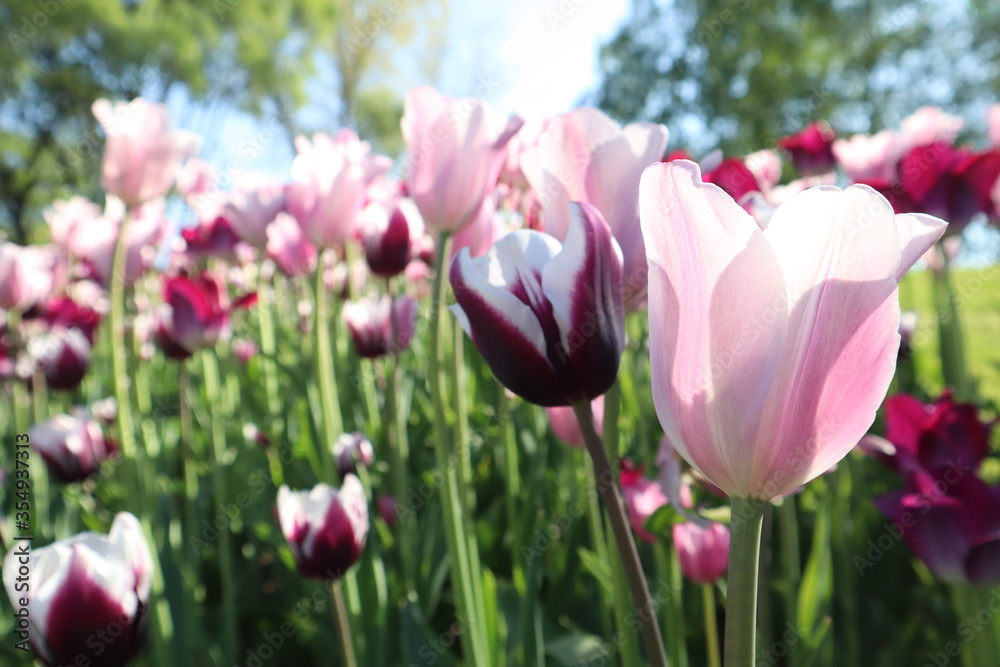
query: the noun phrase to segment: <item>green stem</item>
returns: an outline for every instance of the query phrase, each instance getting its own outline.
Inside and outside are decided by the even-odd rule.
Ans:
[[[708,661],[708,667],[721,667],[715,601],[713,584],[702,584],[702,589],[704,620]]]
[[[281,404],[276,363],[275,358],[277,351],[272,302],[274,297],[274,290],[270,282],[261,279],[258,285],[259,299],[256,308],[260,332],[261,350],[263,357],[261,361],[264,374],[268,413],[270,420],[268,437],[279,442],[281,423],[280,417]]]
[[[358,663],[355,654],[351,630],[348,620],[348,614],[341,586],[339,581],[332,582],[332,592],[334,603],[334,607],[333,611],[336,628],[340,635],[345,662],[345,667],[357,667]]]
[[[406,503],[409,492],[409,448],[407,432],[399,414],[398,397],[398,376],[400,372],[400,366],[397,355],[390,354],[387,359],[385,402],[388,424],[387,428],[389,461],[395,504]],[[404,578],[404,585],[407,591],[414,590],[416,577],[414,526],[412,521],[406,520],[398,522],[399,552]]]
[[[656,559],[658,577],[662,585],[666,586],[670,595],[663,607],[661,618],[661,627],[665,637],[684,638],[685,619],[683,599],[683,577],[676,551],[669,545],[669,541],[663,540],[653,545]],[[688,661],[685,640],[671,641],[667,646],[669,659],[673,667],[687,667]]]
[[[634,625],[638,619],[649,663],[655,667],[666,667],[668,662],[663,641],[657,621],[656,608],[652,601],[634,540],[630,531],[621,496],[604,448],[594,426],[591,404],[586,400],[573,405],[588,451],[593,459],[598,485],[618,548],[620,558],[625,571],[635,609],[628,612],[629,616],[618,618],[626,627]]]
[[[123,457],[127,460],[134,459],[136,448],[133,429],[127,365],[127,346],[125,340],[125,302],[126,280],[125,275],[127,252],[127,230],[132,212],[127,212],[121,221],[113,257],[112,270],[110,278],[110,310],[109,315],[112,346],[112,364],[115,395],[117,403],[117,418],[119,434],[119,443]],[[141,511],[141,507],[135,507],[135,511]]]
[[[228,472],[223,470],[223,462],[226,456],[227,443],[225,430],[226,416],[222,413],[219,369],[214,351],[210,349],[202,351],[202,359],[206,397],[211,412],[212,448],[212,486],[215,510],[220,513],[228,500],[227,486]],[[219,530],[219,544],[218,548],[223,620],[223,664],[230,665],[235,660],[237,648],[237,624],[235,600],[235,580],[233,574],[233,559],[230,529]]]
[[[755,664],[758,573],[761,531],[766,503],[752,499],[732,497],[731,543],[727,587],[727,611],[726,615],[724,663],[725,667],[751,667]]]
[[[343,427],[336,382],[331,340],[331,323],[329,313],[329,295],[323,277],[323,263],[320,262],[316,272],[316,290],[315,294],[316,306],[316,349],[320,391],[320,399],[322,407],[325,442],[316,443],[324,474],[321,481],[328,481],[333,477],[332,444],[343,431]]]
[[[597,482],[594,471],[593,462],[583,451],[578,450],[574,451],[574,460],[583,466],[587,487],[587,515],[591,544],[600,561],[607,564],[611,568],[615,567],[609,556],[608,543],[608,538],[605,534],[601,510],[597,493]],[[602,586],[599,591],[602,602],[601,609],[601,623],[607,637],[612,634],[612,621],[615,595],[609,596]]]
[[[490,664],[482,639],[483,635],[479,627],[484,619],[476,617],[477,604],[469,567],[469,558],[462,515],[462,499],[459,487],[457,464],[450,455],[452,434],[447,423],[446,408],[444,354],[444,319],[440,316],[446,299],[445,265],[450,253],[451,237],[443,232],[439,240],[430,324],[431,331],[430,350],[430,388],[434,411],[434,446],[437,465],[443,477],[440,487],[447,545],[452,569],[452,579],[459,622],[468,625],[469,651],[473,664],[477,666]]]
[[[957,397],[964,399],[970,399],[971,388],[966,365],[963,330],[961,324],[958,302],[953,285],[949,259],[943,243],[939,242],[938,247],[942,257],[943,265],[940,272],[932,272],[935,283],[934,287],[935,305],[938,320],[940,353],[944,383],[955,390]]]
[[[798,624],[798,594],[801,575],[801,566],[799,536],[795,497],[789,496],[783,499],[781,504],[778,508],[778,521],[780,525],[782,560],[785,577],[783,590],[784,600],[784,609],[786,621],[793,624]],[[801,651],[797,642],[788,646],[790,664],[799,664]]]

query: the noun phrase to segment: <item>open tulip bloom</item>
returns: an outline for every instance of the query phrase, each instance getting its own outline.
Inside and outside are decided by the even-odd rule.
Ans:
[[[657,414],[666,434],[683,458],[734,499],[727,650],[753,657],[752,623],[738,640],[729,635],[741,622],[743,594],[755,594],[760,519],[766,502],[817,477],[844,457],[870,427],[893,377],[899,342],[898,280],[944,232],[946,222],[920,214],[895,215],[886,199],[867,186],[811,188],[783,203],[763,228],[719,187],[703,183],[698,165],[685,161],[650,166],[642,175],[639,212],[649,260],[649,311],[652,387]],[[752,583],[732,581],[740,569],[752,570]]]

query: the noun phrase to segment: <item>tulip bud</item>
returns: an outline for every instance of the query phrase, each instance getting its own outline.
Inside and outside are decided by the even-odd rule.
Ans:
[[[359,235],[369,267],[374,274],[383,277],[391,277],[403,272],[414,255],[414,245],[423,237],[423,223],[415,206],[409,200],[402,200],[390,209],[378,203],[370,204],[363,212],[359,221]]]
[[[375,358],[389,354],[398,354],[408,347],[414,333],[416,313],[416,303],[411,297],[403,297],[392,299],[386,295],[377,299],[368,299],[364,301],[346,303],[343,309],[343,316],[352,337],[356,351],[363,358]]]
[[[24,546],[11,548],[4,561],[3,576],[8,595],[16,610],[26,598],[31,621],[30,641],[37,657],[47,666],[90,664],[105,667],[123,667],[137,654],[145,638],[152,573],[152,558],[138,520],[131,513],[118,513],[115,518],[108,536],[85,532],[28,553]],[[24,585],[24,571],[31,572],[30,587]]]
[[[566,406],[583,400],[590,401],[607,391],[615,381],[624,344],[624,310],[622,288],[622,255],[598,209],[586,203],[572,203],[569,228],[564,244],[545,233],[528,230],[513,231],[502,238],[482,257],[472,258],[465,248],[452,261],[450,277],[457,302],[451,309],[500,382],[526,400],[544,406]]]
[[[314,271],[317,264],[317,250],[305,237],[295,219],[286,213],[278,213],[273,222],[266,227],[266,249],[269,255],[287,276],[292,277],[304,275]]]
[[[730,540],[730,531],[725,525],[713,522],[704,527],[692,522],[685,522],[672,525],[673,542],[678,554],[683,574],[697,584],[712,584],[725,575],[728,567]]]
[[[91,352],[91,343],[80,329],[57,326],[47,332],[31,338],[28,344],[28,354],[35,366],[43,370],[48,388],[55,390],[72,390],[78,388],[89,367]]]
[[[332,446],[334,458],[339,474],[342,478],[351,473],[356,473],[358,464],[367,469],[371,466],[374,458],[374,451],[371,443],[362,433],[357,432],[353,433],[345,433],[338,437]]]
[[[277,508],[280,527],[291,547],[300,574],[311,579],[330,580],[340,578],[357,560],[363,551],[369,527],[368,508],[363,487],[356,476],[349,474],[344,478],[340,491],[326,484],[319,484],[311,490],[294,492],[284,485],[278,491]]]
[[[381,495],[378,500],[377,504],[379,515],[389,527],[394,527],[397,523],[399,518],[396,509],[396,501],[394,497],[390,495]]]
[[[832,147],[837,134],[827,122],[813,122],[799,133],[779,140],[779,145],[788,151],[796,168],[805,175],[829,172],[836,164]]]
[[[45,461],[52,475],[65,483],[80,482],[99,472],[102,462],[114,456],[116,451],[114,443],[104,437],[101,426],[82,409],[75,409],[72,414],[62,414],[35,425],[29,430],[30,442]]]

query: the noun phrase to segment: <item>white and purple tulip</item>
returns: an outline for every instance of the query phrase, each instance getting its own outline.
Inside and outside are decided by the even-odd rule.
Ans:
[[[51,474],[64,483],[69,483],[82,481],[99,472],[102,463],[116,454],[116,448],[113,442],[105,438],[100,423],[82,409],[75,409],[72,414],[61,414],[33,426],[29,432],[31,444],[45,461]]]
[[[319,580],[332,580],[341,577],[359,558],[364,548],[369,528],[368,508],[364,490],[360,480],[352,474],[347,474],[339,490],[326,484],[319,484],[310,490],[294,492],[284,485],[278,490],[277,511],[280,527],[291,547],[300,575]]]
[[[545,233],[524,229],[509,233],[494,244],[484,256],[473,258],[465,248],[453,260],[449,276],[458,303],[450,307],[501,383],[526,400],[544,406],[562,406],[593,399],[607,391],[615,381],[624,344],[623,263],[621,251],[601,213],[589,203],[570,203],[570,222],[564,243]]]
[[[4,560],[3,577],[9,598],[15,609],[27,606],[30,616],[28,632],[32,647],[38,658],[47,666],[88,664],[109,667],[123,667],[137,654],[144,641],[153,564],[151,555],[138,520],[131,513],[118,513],[115,518],[108,536],[85,532],[25,554],[18,548],[11,549]],[[18,580],[26,569],[31,573],[30,589]]]

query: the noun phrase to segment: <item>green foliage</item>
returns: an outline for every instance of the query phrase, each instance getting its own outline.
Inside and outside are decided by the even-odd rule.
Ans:
[[[594,102],[621,121],[647,119],[666,123],[672,132],[671,146],[687,146],[700,153],[720,145],[727,153],[744,153],[774,144],[777,138],[798,130],[810,120],[825,118],[845,132],[878,130],[897,121],[922,104],[938,104],[959,112],[981,115],[984,102],[994,100],[1000,88],[1000,5],[991,2],[949,3],[928,0],[901,4],[892,0],[840,0],[832,3],[815,0],[635,0],[631,19],[601,52],[602,83]]]

